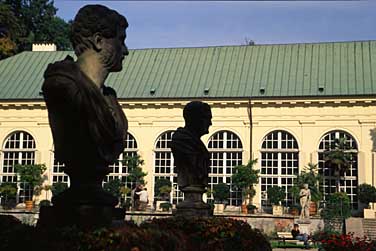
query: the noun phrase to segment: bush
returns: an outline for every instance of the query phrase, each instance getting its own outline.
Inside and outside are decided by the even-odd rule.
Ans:
[[[1,184],[0,185],[0,195],[3,197],[1,205],[2,205],[4,209],[10,209],[15,207],[16,205],[17,183],[11,183],[5,182]]]
[[[154,219],[148,222],[143,222],[140,227],[131,222],[126,222],[121,226],[110,228],[105,228],[84,231],[75,227],[53,228],[42,228],[26,226],[11,216],[0,216],[0,250],[13,250],[64,251],[68,250],[91,251],[109,250],[114,251],[123,251],[127,250],[138,251],[231,251],[272,251],[269,243],[259,230],[253,229],[245,222],[237,220],[222,218],[204,218],[194,217],[190,218],[174,217],[159,219]]]
[[[341,192],[339,193],[334,193],[328,196],[325,207],[324,208],[321,212],[321,216],[323,219],[325,223],[325,229],[328,230],[339,229],[339,228],[343,223],[343,219],[349,218],[351,215],[350,199],[346,193]]]
[[[58,182],[53,184],[51,189],[53,196],[56,196],[64,191],[68,188],[68,185],[67,184],[62,182]]]
[[[46,206],[51,206],[51,202],[48,200],[42,200],[41,202],[40,200],[39,207]]]
[[[267,193],[268,199],[271,203],[272,205],[276,205],[280,204],[281,201],[285,199],[286,193],[284,188],[282,187],[274,186],[267,188]]]
[[[159,178],[161,179],[157,179],[155,183],[155,187],[156,197],[163,198],[161,197],[165,198],[168,197],[171,191],[171,187],[172,185],[170,180],[165,178]]]
[[[359,200],[360,202],[368,205],[371,202],[376,202],[376,188],[373,186],[365,183],[358,186],[358,192]]]
[[[220,203],[225,203],[223,202],[229,198],[229,193],[230,189],[228,185],[224,183],[218,183],[220,184],[215,184],[213,187],[213,195],[215,202]]]
[[[365,237],[361,238],[357,237],[356,238],[351,234],[342,235],[338,234],[332,234],[328,235],[324,233],[322,238],[321,236],[320,240],[321,246],[325,251],[345,251],[343,250],[350,251],[368,251],[375,250],[376,248],[376,247],[375,243],[370,241],[370,240]]]
[[[115,197],[118,198],[121,196],[121,192],[120,189],[122,185],[120,179],[116,178],[105,183],[104,182],[103,189]]]
[[[160,207],[163,211],[168,211],[172,208],[172,204],[168,202],[164,202],[166,203],[162,203],[161,202]]]

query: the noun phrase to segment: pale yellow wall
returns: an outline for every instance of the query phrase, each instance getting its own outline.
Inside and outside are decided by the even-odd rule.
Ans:
[[[201,138],[206,145],[210,136],[214,133],[221,130],[229,130],[237,134],[242,141],[244,150],[243,155],[243,162],[247,163],[250,155],[254,158],[260,158],[260,148],[263,137],[273,130],[285,130],[291,133],[298,141],[299,149],[300,169],[310,161],[317,162],[317,150],[321,137],[326,133],[333,130],[344,130],[351,134],[357,141],[359,149],[359,183],[376,181],[375,174],[372,180],[372,158],[376,158],[372,152],[373,142],[370,135],[370,131],[376,128],[376,114],[374,102],[360,100],[339,100],[335,103],[331,102],[314,102],[300,101],[295,104],[287,100],[272,103],[265,101],[252,101],[251,109],[252,117],[252,153],[250,153],[250,123],[248,113],[248,101],[208,101],[212,105],[213,123],[209,134]],[[129,131],[136,139],[140,155],[145,161],[145,171],[149,172],[146,178],[150,199],[152,198],[153,185],[154,144],[160,134],[168,130],[172,130],[184,125],[182,114],[183,105],[187,102],[175,101],[163,102],[158,103],[144,102],[122,102],[124,110],[129,120]],[[30,133],[36,141],[38,153],[37,162],[52,166],[52,150],[53,144],[47,117],[47,112],[41,103],[34,103],[38,106],[32,106],[33,103],[16,107],[14,103],[4,108],[4,104],[0,102],[0,141],[3,147],[4,141],[9,134],[18,130],[24,130]],[[257,187],[257,194],[254,201],[257,205],[260,201],[260,194],[259,187]]]

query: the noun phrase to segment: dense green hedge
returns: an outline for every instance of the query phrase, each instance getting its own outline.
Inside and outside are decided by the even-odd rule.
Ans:
[[[57,251],[133,251],[189,251],[193,250],[214,251],[243,251],[272,251],[269,243],[260,231],[253,229],[245,222],[231,219],[221,218],[193,218],[173,217],[161,219],[155,219],[151,221],[145,222],[139,227],[131,222],[124,222],[122,226],[105,229],[107,228],[87,231],[83,231],[73,227],[58,229],[43,229],[24,225],[13,217],[9,216],[0,216],[0,250],[22,250],[27,248],[29,250],[48,251],[52,250]]]

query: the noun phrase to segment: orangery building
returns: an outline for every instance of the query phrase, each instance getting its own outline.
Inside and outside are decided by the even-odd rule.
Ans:
[[[340,189],[349,195],[354,209],[358,208],[357,186],[362,183],[375,185],[376,115],[376,41],[349,42],[211,47],[195,48],[171,48],[130,50],[130,54],[125,58],[122,72],[111,74],[106,83],[117,91],[119,101],[129,121],[129,129],[124,152],[119,158],[119,163],[114,163],[106,181],[119,177],[127,185],[128,170],[121,160],[126,156],[139,154],[144,161],[143,169],[148,173],[145,178],[151,202],[154,198],[154,184],[157,179],[166,178],[172,182],[171,202],[177,204],[183,196],[178,187],[173,157],[168,144],[176,127],[184,126],[182,111],[185,104],[192,100],[201,100],[211,105],[213,118],[209,133],[201,138],[211,154],[210,187],[218,183],[227,183],[231,187],[228,205],[239,206],[242,202],[241,192],[231,185],[231,176],[235,166],[246,163],[251,159],[258,159],[255,168],[260,169],[260,177],[252,203],[265,210],[269,205],[266,191],[269,186],[280,186],[285,188],[286,194],[284,205],[291,205],[292,199],[289,188],[293,185],[295,177],[309,163],[317,163],[324,180],[320,186],[325,196],[335,191],[335,179],[324,161],[323,152],[329,148],[335,139],[345,138],[351,149],[352,163],[340,181]],[[69,51],[51,51],[47,46],[36,46],[34,51],[24,52],[0,61],[0,182],[18,182],[14,168],[15,164],[45,163],[47,167],[45,184],[70,181],[62,171],[62,164],[54,161],[54,149],[46,108],[41,91],[44,72],[48,64],[60,60],[74,53]],[[24,184],[18,184],[18,204],[31,197]],[[42,193],[39,200],[52,195]]]

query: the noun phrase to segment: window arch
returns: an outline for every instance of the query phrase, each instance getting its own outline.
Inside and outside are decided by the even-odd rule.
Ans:
[[[237,206],[241,205],[242,201],[241,190],[235,189],[232,185],[231,177],[233,172],[233,167],[242,164],[242,156],[243,148],[242,143],[240,139],[235,133],[229,131],[225,131],[220,131],[211,136],[209,140],[208,147],[209,151],[211,155],[211,162],[209,176],[209,185],[210,189],[213,189],[213,185],[220,183],[225,183],[230,186],[230,190],[229,205]]]
[[[138,147],[137,142],[133,135],[129,133],[127,133],[125,141],[125,147],[123,153],[119,155],[118,161],[111,165],[110,164],[111,171],[104,179],[104,183],[108,182],[111,180],[115,179],[119,179],[126,186],[130,188],[132,188],[133,184],[127,180],[127,177],[129,173],[128,171],[128,167],[124,164],[123,160],[125,160],[127,156],[128,157],[132,157],[137,155]]]
[[[270,205],[267,198],[267,187],[278,186],[285,188],[286,194],[285,200],[282,203],[287,206],[292,204],[292,196],[289,191],[291,186],[293,186],[294,180],[299,171],[299,148],[296,139],[288,132],[281,130],[275,130],[268,134],[263,139],[261,149],[261,171],[260,175],[261,189],[261,205],[265,207],[271,206]]]
[[[172,185],[172,189],[170,199],[170,203],[177,204],[178,202],[183,200],[183,192],[180,191],[177,182],[177,173],[175,169],[174,161],[172,152],[170,147],[170,143],[172,139],[172,136],[175,132],[171,130],[163,133],[157,138],[154,151],[155,152],[154,165],[154,185],[158,179],[169,179]],[[156,198],[156,192],[154,186],[154,201]]]
[[[2,150],[3,151],[1,163],[1,182],[5,182],[16,183],[18,188],[17,198],[17,202],[20,203],[24,202],[26,200],[32,200],[32,194],[31,187],[26,183],[22,183],[18,182],[18,178],[15,172],[14,167],[16,164],[27,165],[35,164],[35,158],[36,146],[34,138],[28,133],[24,131],[17,131],[8,136],[5,141]]]
[[[352,156],[352,162],[350,168],[344,174],[340,181],[340,190],[346,192],[350,198],[353,210],[358,208],[357,188],[358,184],[358,147],[356,141],[353,136],[344,131],[336,130],[325,134],[320,141],[318,152],[318,156],[319,172],[323,177],[323,182],[324,183],[320,184],[324,195],[324,200],[327,195],[336,192],[336,179],[334,175],[333,170],[325,163],[324,158],[324,150],[330,150],[333,144],[336,139],[344,138],[350,149],[348,150]]]

